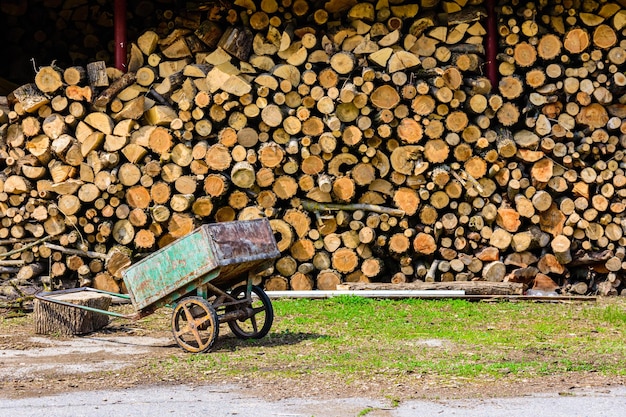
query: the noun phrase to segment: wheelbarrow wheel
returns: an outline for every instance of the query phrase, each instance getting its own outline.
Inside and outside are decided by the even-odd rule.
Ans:
[[[174,309],[172,317],[172,331],[177,344],[183,349],[189,352],[196,353],[209,351],[218,336],[219,326],[218,316],[214,308],[208,301],[201,297],[192,296],[184,298],[178,302]]]
[[[252,298],[252,300],[248,303],[231,307],[229,311],[238,310],[242,310],[246,312],[246,318],[227,322],[234,335],[241,339],[258,339],[267,335],[273,323],[274,316],[273,309],[271,302],[264,290],[257,286],[252,286],[252,293],[257,296]],[[246,285],[235,288],[230,295],[236,299],[241,300],[246,299],[246,290]]]

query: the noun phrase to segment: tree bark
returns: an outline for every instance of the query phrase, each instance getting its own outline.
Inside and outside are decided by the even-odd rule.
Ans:
[[[108,324],[109,320],[107,315],[88,311],[47,301],[36,299],[34,304],[35,330],[37,334],[54,334],[73,335],[90,333],[100,329]],[[51,296],[59,300],[74,304],[96,308],[103,310],[108,310],[112,297],[88,292],[78,292],[67,294]]]

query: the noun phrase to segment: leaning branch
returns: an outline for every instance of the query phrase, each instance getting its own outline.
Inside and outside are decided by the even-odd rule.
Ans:
[[[305,210],[314,212],[325,211],[336,211],[340,210],[351,211],[361,210],[383,214],[388,214],[392,216],[397,216],[402,217],[406,214],[403,210],[370,204],[346,204],[324,203],[315,202],[310,200],[301,200],[301,205]]]
[[[90,251],[86,251],[75,249],[67,248],[57,245],[49,243],[45,243],[45,246],[53,250],[67,254],[74,255],[82,256],[92,258],[96,258],[106,260],[110,259],[108,255],[102,253]]]
[[[30,248],[48,240],[54,236],[49,235],[21,247],[17,249],[8,252],[2,253],[0,253],[0,258],[2,258],[10,256],[14,254],[22,252]]]

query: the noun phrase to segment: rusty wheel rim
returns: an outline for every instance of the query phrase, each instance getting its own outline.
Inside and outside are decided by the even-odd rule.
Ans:
[[[256,339],[264,337],[269,331],[272,325],[274,316],[270,299],[264,291],[259,287],[253,286],[252,289],[253,296],[249,303],[235,307],[245,312],[246,319],[240,319],[228,322],[230,329],[238,338],[245,339]],[[246,287],[242,286],[235,289],[231,292],[231,296],[237,299],[242,300],[246,298]]]
[[[174,309],[172,317],[172,331],[177,344],[186,351],[194,353],[207,352],[213,345],[218,333],[218,320],[217,315],[212,305],[207,301],[200,297],[187,297],[180,301]]]

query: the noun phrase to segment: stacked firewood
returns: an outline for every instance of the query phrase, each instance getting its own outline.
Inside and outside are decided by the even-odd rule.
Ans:
[[[515,161],[499,174],[509,179],[506,186],[510,204],[520,216],[521,227],[534,224],[552,236],[546,249],[554,255],[558,263],[542,272],[553,274],[570,274],[565,288],[579,294],[591,290],[603,294],[615,294],[622,285],[624,264],[624,190],[625,182],[623,156],[626,143],[626,78],[624,74],[626,13],[622,4],[608,2],[601,4],[583,1],[578,4],[550,4],[540,9],[529,3],[518,7],[502,6],[498,26],[500,39],[499,72],[501,79],[498,89],[505,101],[495,115],[503,126],[516,126],[514,141],[517,145]],[[546,227],[546,219],[553,225]],[[517,235],[513,234],[512,245]]]
[[[170,32],[145,31],[131,45],[125,74],[98,60],[84,66],[39,68],[34,80],[11,93],[0,155],[7,165],[0,180],[2,225],[0,232],[5,267],[17,272],[16,284],[46,273],[52,286],[85,285],[123,292],[122,272],[138,254],[154,251],[206,222],[270,217],[282,255],[261,279],[266,289],[334,289],[340,282],[514,281],[545,291],[614,294],[620,289],[626,243],[622,221],[626,176],[622,168],[625,108],[621,101],[626,79],[619,69],[624,59],[624,12],[619,5],[588,3],[580,14],[562,4],[543,7],[534,3],[498,7],[499,81],[494,87],[485,74],[486,9],[480,2],[422,1],[412,3],[335,0],[321,4],[300,0],[236,0],[232,8],[185,14],[185,19],[173,19]]]

